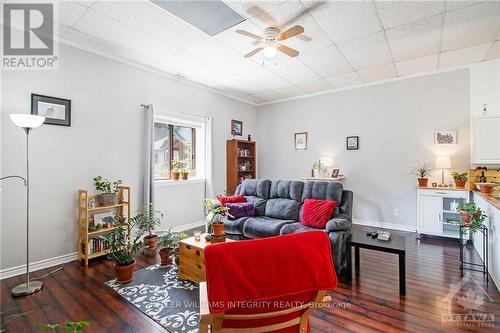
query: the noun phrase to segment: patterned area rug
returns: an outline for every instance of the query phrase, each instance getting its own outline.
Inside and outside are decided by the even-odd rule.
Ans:
[[[128,301],[142,312],[157,322],[167,330],[172,333],[197,333],[199,324],[199,292],[198,285],[189,281],[178,280],[178,267],[174,265],[166,267],[155,265],[135,272],[133,281],[127,284],[117,284],[116,279],[106,282],[107,285]]]

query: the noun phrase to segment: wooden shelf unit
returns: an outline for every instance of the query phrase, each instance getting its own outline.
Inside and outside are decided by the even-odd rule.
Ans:
[[[227,140],[226,145],[226,191],[230,194],[234,194],[238,185],[246,178],[256,179],[256,142],[250,141],[233,139],[231,140]],[[241,170],[240,165],[246,162],[250,162],[251,168],[247,170]],[[244,155],[241,152],[243,151],[249,152]]]
[[[86,267],[88,264],[88,260],[94,258],[106,255],[109,253],[109,249],[104,249],[100,251],[92,253],[89,253],[90,248],[89,244],[89,240],[112,231],[117,227],[112,227],[105,229],[101,229],[97,231],[89,231],[89,223],[93,222],[93,215],[89,217],[89,213],[93,213],[108,210],[114,210],[116,214],[125,216],[128,220],[131,216],[131,209],[130,205],[131,199],[131,191],[129,186],[120,186],[117,194],[120,198],[121,203],[105,206],[89,207],[88,201],[92,198],[96,198],[96,195],[89,195],[89,191],[82,189],[78,189],[78,251],[80,260],[85,262]],[[128,237],[130,241],[131,230],[128,230]],[[81,250],[85,249],[85,253]]]

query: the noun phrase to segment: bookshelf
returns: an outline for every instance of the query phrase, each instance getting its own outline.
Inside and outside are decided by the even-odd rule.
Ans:
[[[116,228],[113,226],[94,231],[89,231],[89,226],[93,221],[94,214],[110,211],[116,214],[125,216],[129,220],[131,212],[130,204],[131,200],[131,191],[129,186],[120,186],[117,194],[119,198],[119,203],[106,206],[89,207],[89,200],[96,199],[96,195],[90,195],[88,190],[82,189],[78,189],[78,250],[80,261],[84,261],[86,267],[88,264],[88,260],[94,258],[100,257],[108,254],[109,250],[106,246],[103,236]],[[130,230],[128,230],[128,236],[130,240]]]
[[[231,140],[227,140],[226,147],[226,173],[227,171],[226,180],[226,189],[229,194],[234,194],[238,185],[245,179],[256,179],[256,142],[250,141],[233,139]]]

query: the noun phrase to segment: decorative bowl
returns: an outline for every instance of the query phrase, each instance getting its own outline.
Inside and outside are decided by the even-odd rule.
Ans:
[[[481,193],[488,195],[491,195],[494,187],[498,185],[496,183],[486,182],[487,183],[476,182],[475,184],[477,188],[481,191]]]

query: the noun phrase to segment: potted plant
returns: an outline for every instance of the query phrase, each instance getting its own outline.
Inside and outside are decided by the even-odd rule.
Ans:
[[[454,179],[456,188],[465,188],[465,185],[468,179],[468,173],[466,172],[462,173],[456,172],[454,172],[450,174],[453,178]]]
[[[117,180],[112,182],[106,179],[105,180],[102,176],[98,176],[93,178],[94,183],[96,190],[101,191],[101,194],[96,195],[97,200],[101,206],[107,206],[115,204],[117,196],[116,195],[122,182],[121,180]]]
[[[172,256],[176,255],[175,256],[176,260],[178,257],[179,241],[187,237],[187,234],[183,233],[172,232],[170,228],[169,230],[165,232],[160,235],[158,240],[158,244],[162,247],[159,252],[160,255],[161,265],[164,266],[170,265],[172,262]],[[177,264],[179,263],[176,261]]]
[[[176,181],[179,180],[180,172],[181,168],[180,167],[180,161],[177,159],[173,159],[171,163],[171,179]]]
[[[114,262],[114,267],[117,277],[117,282],[123,284],[132,281],[136,262],[135,261],[134,256],[142,246],[142,241],[141,239],[144,231],[138,230],[133,239],[129,240],[129,231],[138,226],[135,221],[131,219],[127,220],[124,216],[118,216],[115,218],[116,222],[116,228],[106,235],[105,237],[109,243],[109,251],[108,258]]]
[[[325,164],[320,160],[318,160],[318,161],[314,163],[313,167],[314,177],[319,177],[324,176],[327,171],[327,168]]]
[[[469,203],[464,203],[460,204],[459,208],[459,212],[462,222],[464,226],[470,227],[471,232],[472,234],[476,233],[483,224],[484,221],[487,216],[473,201]]]
[[[188,234],[182,232],[178,232],[176,236],[176,242],[175,242],[173,250],[175,263],[178,267],[179,264],[179,241],[183,239],[185,239],[189,237]]]
[[[419,167],[413,168],[412,172],[410,173],[416,176],[417,176],[418,184],[419,187],[427,187],[428,182],[428,178],[427,177],[431,175],[432,170],[429,163],[424,163]]]
[[[186,166],[187,167],[182,168],[180,172],[181,179],[184,180],[188,180],[189,173],[193,170],[191,168]]]
[[[132,222],[137,225],[138,229],[144,233],[148,232],[144,239],[149,249],[156,249],[157,245],[157,236],[153,232],[156,226],[160,226],[164,217],[163,213],[157,210],[156,211],[151,203],[142,207],[138,210],[135,216],[131,218]]]
[[[218,200],[212,199],[205,199],[202,204],[207,208],[208,214],[207,219],[209,224],[212,228],[212,232],[214,236],[224,236],[224,217],[226,214],[228,215],[229,208],[219,204]]]

